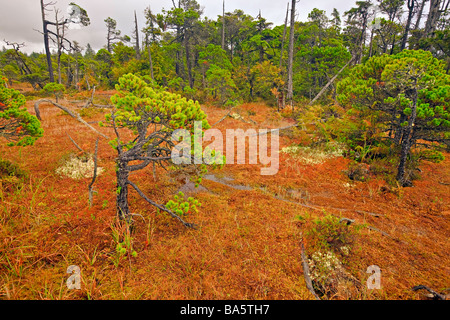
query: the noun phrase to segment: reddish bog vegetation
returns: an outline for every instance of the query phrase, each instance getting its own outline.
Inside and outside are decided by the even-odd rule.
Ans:
[[[198,225],[198,230],[188,229],[166,214],[158,212],[134,192],[130,191],[130,209],[136,214],[134,233],[123,233],[116,221],[115,152],[102,137],[99,141],[98,165],[102,170],[95,183],[92,207],[88,202],[88,188],[91,178],[73,179],[57,174],[56,169],[73,154],[83,155],[70,140],[67,132],[83,151],[93,153],[97,136],[88,128],[53,106],[44,103],[40,106],[44,135],[32,147],[10,148],[0,143],[0,156],[16,164],[25,172],[22,178],[2,180],[0,188],[0,296],[4,299],[315,299],[306,286],[301,256],[301,244],[303,240],[315,290],[322,299],[423,299],[422,291],[412,291],[413,286],[424,285],[442,293],[449,287],[450,167],[449,153],[443,163],[423,162],[420,177],[411,188],[394,188],[375,175],[365,182],[351,181],[345,173],[350,160],[340,157],[331,157],[317,163],[309,163],[288,153],[280,152],[280,170],[275,176],[260,176],[260,165],[228,165],[204,178],[199,189],[188,188],[202,204],[197,213],[188,214],[184,219]],[[282,116],[273,109],[259,104],[247,104],[235,108],[232,114],[218,124],[216,128],[280,128],[295,122],[286,115]],[[129,177],[158,203],[165,203],[183,187],[184,179],[160,169],[156,170],[156,181],[150,168]],[[66,285],[67,267],[75,264],[81,269],[81,290],[69,290]],[[368,268],[371,264],[381,268],[381,289],[367,289]],[[91,109],[77,110],[87,122],[102,121],[107,111]],[[229,111],[213,107],[204,107],[211,125],[220,120]],[[298,136],[281,132],[280,149],[302,141]],[[95,128],[113,138],[112,128],[101,128],[93,122]],[[116,249],[119,241],[127,252],[122,254]],[[351,225],[339,222],[341,218],[352,219]],[[322,265],[318,253],[330,260]],[[34,114],[33,102],[27,102],[27,108]],[[233,117],[234,112],[242,117]]]

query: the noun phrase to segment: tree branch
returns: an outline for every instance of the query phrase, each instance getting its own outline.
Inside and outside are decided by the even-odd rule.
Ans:
[[[336,79],[345,69],[355,58],[355,56],[353,56],[341,69],[321,90],[316,96],[309,104],[310,106],[314,104],[314,103],[326,90]]]
[[[128,180],[127,183],[133,187],[143,199],[150,203],[153,206],[159,209],[168,213],[174,218],[178,220],[186,227],[196,229],[196,225],[194,224],[189,223],[185,222],[182,218],[171,211],[164,206],[156,203],[150,199],[132,182]]]
[[[71,141],[79,151],[85,153],[85,151],[80,147],[79,146],[71,137],[66,131],[66,134],[69,138]]]

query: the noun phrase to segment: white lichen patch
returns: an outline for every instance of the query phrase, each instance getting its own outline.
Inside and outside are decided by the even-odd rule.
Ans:
[[[243,120],[243,117],[240,115],[236,113],[232,113],[231,112],[230,117],[236,120]]]
[[[93,156],[77,157],[72,155],[69,159],[64,162],[62,166],[58,167],[56,170],[56,174],[66,176],[72,179],[76,180],[86,178],[92,178],[94,173],[94,161]],[[103,168],[97,166],[97,177],[103,172]]]
[[[341,263],[334,253],[328,250],[325,254],[319,251],[312,254],[311,259],[309,259],[310,272],[310,276],[312,280],[321,283],[327,283],[332,276],[338,271],[339,271],[343,268]]]
[[[345,147],[341,144],[334,142],[329,142],[325,146],[316,148],[297,146],[292,146],[286,147],[281,149],[281,153],[289,154],[294,158],[306,164],[314,165],[315,164],[320,164],[326,161],[326,160],[342,156],[345,151]]]

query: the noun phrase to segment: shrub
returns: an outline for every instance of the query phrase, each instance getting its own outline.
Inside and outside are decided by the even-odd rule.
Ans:
[[[65,92],[65,88],[64,85],[52,82],[46,84],[43,89],[43,92],[51,94],[53,94],[55,97],[56,102],[58,102],[59,98],[62,97],[63,93]]]
[[[348,255],[355,238],[355,230],[349,225],[340,220],[340,218],[331,215],[327,215],[321,219],[314,220],[312,226],[306,234],[309,244],[318,251],[332,251],[336,254],[343,256]]]
[[[9,141],[8,146],[25,146],[34,144],[35,140],[43,135],[43,129],[41,128],[39,120],[34,116],[30,114],[24,106],[26,101],[24,96],[17,90],[6,88],[4,79],[0,75],[0,136],[5,138]]]
[[[351,180],[356,181],[367,181],[369,178],[369,167],[367,164],[357,163],[353,163],[349,165],[349,169],[346,172],[346,174]]]
[[[28,177],[28,173],[24,170],[20,168],[17,164],[15,164],[8,160],[0,159],[0,179],[5,177],[9,177],[13,176],[19,178],[26,178]]]

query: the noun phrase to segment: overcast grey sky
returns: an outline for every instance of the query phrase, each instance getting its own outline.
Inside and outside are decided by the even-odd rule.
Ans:
[[[134,10],[136,10],[140,28],[144,27],[144,9],[150,5],[153,12],[160,12],[162,8],[170,9],[172,5],[172,0],[58,0],[54,6],[65,13],[70,2],[75,2],[87,11],[92,24],[79,30],[69,30],[68,38],[77,40],[84,48],[88,42],[96,51],[105,45],[106,28],[103,20],[110,16],[117,21],[119,30],[124,34],[131,35],[133,27]],[[33,29],[42,31],[42,25],[39,0],[0,0],[0,42],[4,45],[3,39],[20,43],[25,42],[26,46],[22,50],[29,53],[33,51],[43,52],[42,35]],[[277,1],[273,0],[225,0],[225,12],[231,12],[237,9],[242,9],[245,13],[255,17],[260,9],[263,17],[277,25],[283,24],[288,0]],[[313,1],[301,0],[297,7],[298,20],[306,22],[308,13],[315,7],[325,11],[329,17],[334,7],[342,14],[356,4],[354,0],[319,0]],[[204,9],[204,15],[211,19],[216,19],[222,12],[222,0],[196,0]],[[52,11],[48,15],[49,20],[55,16]]]

